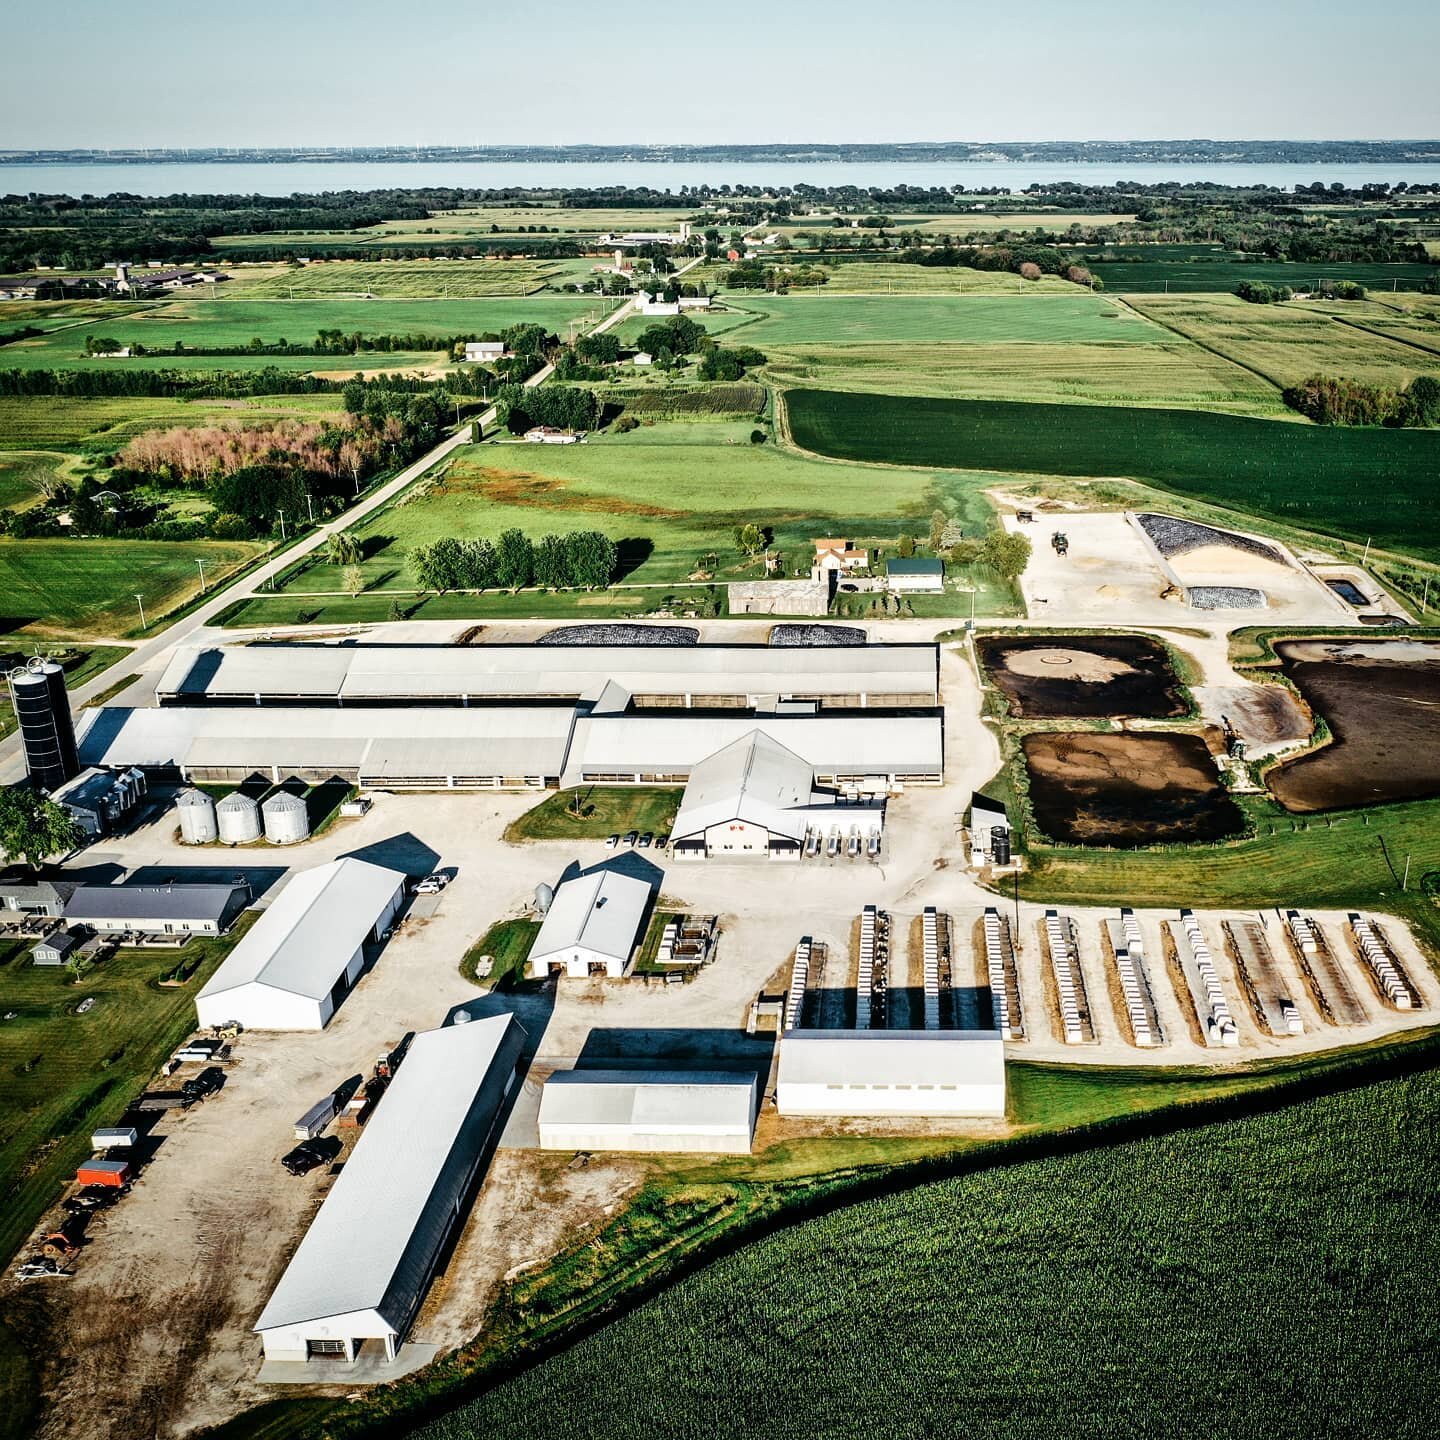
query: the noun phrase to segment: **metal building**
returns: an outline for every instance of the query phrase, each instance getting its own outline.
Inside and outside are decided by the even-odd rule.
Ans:
[[[231,844],[250,843],[261,836],[261,820],[258,803],[251,797],[237,791],[222,798],[215,807],[219,839],[224,843]]]
[[[80,767],[63,669],[58,663],[38,658],[9,674],[9,685],[28,774],[36,787],[47,792],[57,790],[80,772]]]
[[[261,806],[265,838],[272,844],[293,844],[307,839],[310,833],[308,808],[304,799],[286,791],[277,791],[266,799]]]
[[[570,1070],[553,1073],[543,1086],[538,1121],[541,1149],[556,1150],[682,1153],[750,1153],[757,1103],[758,1078],[755,1072],[670,1072]]]
[[[212,796],[202,790],[191,788],[180,793],[176,798],[175,805],[178,812],[182,842],[188,844],[210,844],[219,839],[216,802]]]

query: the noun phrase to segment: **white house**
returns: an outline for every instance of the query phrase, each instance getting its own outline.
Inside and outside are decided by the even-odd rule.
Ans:
[[[504,357],[505,353],[504,343],[500,341],[466,341],[464,349],[464,360],[468,363],[480,363],[496,361]]]
[[[558,973],[574,978],[597,975],[615,978],[622,976],[641,933],[651,895],[651,886],[644,880],[603,867],[563,882],[557,889],[529,957],[529,974],[536,979]]]
[[[756,1111],[758,1079],[754,1072],[571,1071],[559,1071],[547,1078],[542,1091],[538,1122],[541,1148],[552,1150],[742,1154],[750,1152]]]
[[[1003,1041],[998,1031],[924,1030],[915,1031],[800,1029],[786,1031],[781,1038],[776,1093],[778,1111],[782,1116],[917,1117],[1004,1117],[1006,1102]]]
[[[267,1363],[294,1364],[296,1381],[324,1378],[298,1369],[311,1362],[354,1363],[367,1343],[383,1347],[383,1359],[393,1361],[423,1299],[437,1259],[460,1216],[507,1095],[513,1086],[525,1033],[511,1015],[499,1015],[418,1034],[254,1327],[262,1340]]]
[[[815,788],[813,766],[775,739],[756,728],[692,767],[672,833],[672,852],[676,859],[714,858],[799,859],[807,834],[879,836],[883,825],[883,802],[842,803],[839,796]]]
[[[653,364],[653,357],[649,352],[639,351],[632,358],[632,363],[638,367],[645,367]]]
[[[548,426],[536,426],[525,432],[524,439],[530,443],[566,445],[576,443],[582,438],[582,433]]]
[[[348,856],[295,874],[196,996],[197,1022],[202,1028],[238,1020],[247,1030],[322,1030],[365,967],[364,944],[381,933],[403,902],[405,874]]]

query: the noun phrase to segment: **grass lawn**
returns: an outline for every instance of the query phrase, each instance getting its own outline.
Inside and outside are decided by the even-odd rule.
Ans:
[[[1030,343],[1106,343],[1157,344],[1166,338],[1158,329],[1103,298],[1067,287],[1069,294],[999,295],[832,295],[824,292],[775,296],[734,292],[725,297],[726,308],[754,316],[752,322],[728,331],[738,343],[759,346],[934,343],[965,344]]]
[[[669,834],[684,790],[676,787],[617,787],[589,786],[554,793],[506,827],[504,839],[513,845],[538,840],[598,839],[618,832],[622,837],[631,830],[642,833]],[[576,816],[569,811],[575,797],[582,797],[582,815]]]
[[[0,941],[0,1014],[17,1011],[17,1018],[0,1023],[0,1110],[6,1122],[0,1138],[0,1256],[12,1256],[46,1207],[56,1201],[78,1162],[90,1156],[89,1135],[96,1126],[116,1124],[128,1103],[144,1089],[160,1064],[194,1026],[194,995],[250,923],[248,915],[225,938],[193,941],[179,953],[120,950],[74,985],[64,968],[35,967],[28,960],[29,945]],[[195,969],[186,985],[162,989],[157,980],[180,960]],[[86,1015],[74,1014],[75,1006],[92,995],[97,1003]]]
[[[204,560],[207,583],[213,586],[264,548],[247,542],[35,539],[19,540],[0,538],[0,616],[5,630],[36,638],[78,638],[123,634],[138,626],[137,590],[142,596],[150,625],[200,591],[198,560]]]
[[[1317,372],[1383,385],[1402,386],[1421,373],[1440,376],[1440,349],[1428,352],[1381,333],[1341,322],[1338,315],[1368,323],[1373,319],[1400,318],[1368,303],[1353,302],[1355,309],[1313,306],[1306,301],[1273,306],[1252,304],[1230,295],[1186,296],[1138,296],[1130,302],[1141,313],[1210,349],[1267,377],[1280,386],[1296,384]],[[1433,326],[1434,344],[1440,347],[1440,326]]]
[[[1440,466],[1440,433],[1429,431],[1322,427],[1192,411],[974,401],[852,394],[805,389],[788,392],[785,398],[791,435],[805,449],[867,462],[965,466],[1043,474],[1134,477],[1182,494],[1313,530],[1377,544],[1427,558],[1440,558],[1440,511],[1433,502],[1433,480]]]
[[[541,926],[538,920],[518,918],[498,921],[468,950],[461,963],[461,973],[467,980],[493,990],[524,977],[525,965]],[[488,977],[479,977],[477,967],[482,957],[489,955],[494,962]]]
[[[361,570],[376,593],[413,590],[415,583],[403,557],[409,549],[444,535],[493,537],[514,526],[534,536],[579,529],[601,528],[620,548],[624,582],[666,587],[635,604],[654,607],[673,586],[678,594],[702,555],[717,555],[717,581],[760,577],[761,561],[747,561],[731,540],[734,527],[750,520],[770,527],[788,570],[808,565],[814,536],[841,533],[860,543],[892,545],[903,531],[927,534],[932,510],[943,508],[973,533],[988,527],[992,508],[982,492],[990,477],[913,469],[835,464],[749,441],[751,420],[660,421],[623,435],[601,434],[583,446],[545,447],[513,443],[472,446],[460,452],[441,484],[422,484],[355,529],[367,552]],[[286,595],[339,589],[335,568],[318,563],[286,583]],[[592,609],[607,596],[567,596],[569,609]]]

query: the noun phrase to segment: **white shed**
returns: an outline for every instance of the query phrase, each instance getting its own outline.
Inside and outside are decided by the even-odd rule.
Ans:
[[[427,1290],[436,1260],[461,1215],[506,1098],[513,1085],[525,1034],[512,1015],[499,1015],[418,1034],[256,1323],[268,1362],[354,1362],[367,1341],[382,1345],[385,1359],[393,1361]]]
[[[781,1039],[776,1094],[778,1111],[783,1116],[924,1117],[1004,1117],[1006,1104],[1003,1042],[998,1031],[908,1030],[788,1030]]]
[[[540,1148],[553,1150],[744,1154],[750,1151],[757,1104],[757,1075],[753,1072],[569,1071],[553,1073],[543,1087],[539,1112]]]
[[[295,874],[196,997],[198,1025],[206,1027],[236,1020],[249,1030],[322,1030],[364,968],[364,942],[378,935],[402,905],[405,874],[348,856]]]
[[[529,957],[530,976],[540,978],[556,973],[578,978],[589,975],[622,976],[637,942],[650,899],[651,887],[646,881],[614,870],[601,868],[578,876],[559,885]]]

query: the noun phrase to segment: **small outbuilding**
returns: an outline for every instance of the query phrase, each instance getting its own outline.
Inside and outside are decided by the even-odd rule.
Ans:
[[[255,1325],[268,1363],[331,1361],[352,1365],[369,1343],[383,1348],[376,1361],[394,1361],[428,1288],[435,1264],[464,1210],[502,1108],[513,1085],[525,1034],[512,1015],[499,1015],[418,1034]]]
[[[575,877],[559,884],[529,957],[529,972],[534,979],[556,974],[577,978],[588,976],[620,977],[624,972],[642,932],[653,888],[644,880],[613,869],[601,868]]]
[[[32,960],[34,964],[44,966],[62,966],[79,950],[81,943],[80,935],[65,929],[60,929],[40,941],[32,950]]]
[[[322,1030],[365,968],[364,944],[379,935],[403,903],[405,874],[348,856],[295,874],[196,996],[197,1022],[202,1028],[237,1021],[250,1030]]]
[[[887,582],[890,590],[900,594],[941,594],[944,590],[944,562],[937,558],[915,558],[895,558],[887,562]]]
[[[543,1086],[539,1114],[540,1148],[552,1150],[742,1154],[750,1152],[757,1105],[758,1076],[753,1072],[667,1072],[571,1070],[552,1073]]]

